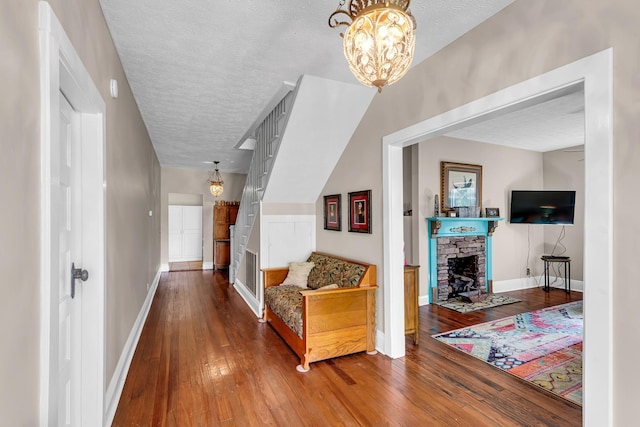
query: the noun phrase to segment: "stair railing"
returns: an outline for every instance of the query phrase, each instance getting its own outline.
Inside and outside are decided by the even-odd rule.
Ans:
[[[244,257],[249,237],[259,211],[260,205],[282,137],[295,95],[294,91],[289,90],[256,128],[253,136],[256,142],[249,171],[240,202],[238,214],[234,228],[229,276],[230,283],[234,283],[242,261]]]

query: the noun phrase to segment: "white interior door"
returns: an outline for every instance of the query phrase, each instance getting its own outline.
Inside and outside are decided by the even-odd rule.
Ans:
[[[183,214],[182,206],[168,206],[168,252],[169,262],[173,262],[180,261],[182,258],[183,249],[182,228],[182,212]]]
[[[183,206],[183,223],[182,227],[183,233],[183,259],[190,261],[197,261],[202,260],[202,206]]]
[[[194,206],[170,205],[168,217],[168,236],[169,262],[202,261],[202,206]]]
[[[80,425],[80,412],[81,328],[80,321],[81,317],[82,289],[79,285],[75,287],[75,295],[72,299],[71,264],[82,265],[81,252],[81,236],[80,221],[81,217],[80,194],[79,145],[78,117],[62,94],[60,100],[60,144],[57,162],[59,177],[57,185],[53,190],[57,194],[58,240],[58,253],[53,255],[59,273],[56,282],[52,284],[57,287],[58,303],[58,382],[57,386],[58,406],[58,426]]]

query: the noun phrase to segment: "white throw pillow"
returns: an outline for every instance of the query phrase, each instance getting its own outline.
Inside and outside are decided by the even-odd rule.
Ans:
[[[301,262],[303,263],[292,262],[289,266],[289,270],[286,278],[281,285],[292,285],[297,286],[303,288],[307,288],[307,282],[308,276],[311,270],[315,264],[312,262]]]

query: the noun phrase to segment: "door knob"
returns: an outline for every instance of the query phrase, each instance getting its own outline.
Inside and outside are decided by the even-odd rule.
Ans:
[[[71,274],[71,298],[73,299],[75,296],[75,283],[76,279],[80,279],[80,280],[84,281],[88,280],[89,275],[87,270],[84,270],[80,268],[75,269],[75,263],[72,263]]]

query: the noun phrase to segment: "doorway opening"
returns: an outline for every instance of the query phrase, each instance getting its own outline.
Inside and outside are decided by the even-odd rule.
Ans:
[[[202,270],[203,264],[203,194],[168,193],[168,255],[169,271],[175,271]]]
[[[404,356],[402,272],[402,192],[402,148],[412,145],[506,112],[539,102],[546,97],[553,97],[557,91],[576,85],[585,84],[585,210],[590,214],[585,220],[584,300],[598,300],[599,304],[585,304],[585,324],[589,324],[584,333],[585,348],[584,359],[584,418],[601,425],[609,425],[613,411],[612,400],[612,258],[612,172],[611,167],[612,145],[612,50],[608,49],[515,85],[402,130],[383,138],[383,210],[386,220],[384,227],[384,281],[390,285],[384,288],[384,320],[385,324],[384,353],[392,357]],[[590,402],[602,402],[597,407]],[[603,367],[597,370],[589,367]]]

